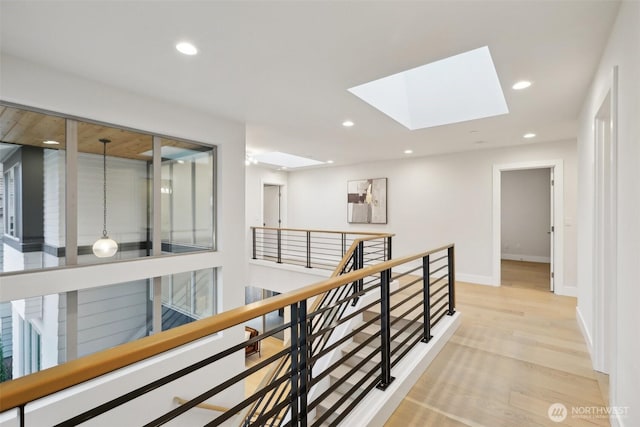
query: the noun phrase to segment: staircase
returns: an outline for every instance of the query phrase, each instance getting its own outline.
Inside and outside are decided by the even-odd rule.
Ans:
[[[329,376],[329,385],[338,387],[316,407],[316,417],[311,425],[334,426],[340,423],[339,414],[363,394],[367,385],[371,384],[371,380],[367,380],[354,391],[352,389],[371,372],[377,377],[380,373],[380,366],[381,356],[379,348],[380,344],[380,320],[378,319],[354,335],[352,342],[346,344],[340,349],[342,358],[346,356],[368,340],[369,342],[343,363],[335,368]],[[402,351],[403,341],[410,338],[412,332],[418,330],[422,331],[422,294],[412,297],[398,307],[391,310],[391,361],[392,365],[397,355],[393,350]],[[374,319],[380,315],[380,306],[376,305],[363,312],[362,319],[351,329],[356,330],[365,323]],[[391,297],[391,308],[395,306],[416,292],[416,287],[402,289]],[[327,411],[331,413],[320,425],[316,423]],[[401,331],[406,326],[410,323],[408,319],[418,317],[418,321]],[[358,370],[353,368],[362,363]],[[409,309],[417,304],[414,310]]]

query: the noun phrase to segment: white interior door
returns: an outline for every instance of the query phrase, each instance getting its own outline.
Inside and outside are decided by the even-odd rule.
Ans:
[[[268,184],[264,184],[263,191],[263,227],[269,227],[278,228],[281,226],[280,203],[280,186]]]

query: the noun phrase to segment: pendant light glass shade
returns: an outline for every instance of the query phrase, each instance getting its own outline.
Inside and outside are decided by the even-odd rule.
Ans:
[[[107,236],[103,236],[94,243],[92,248],[93,252],[97,257],[101,258],[105,258],[114,256],[118,249],[118,244],[112,239]]]
[[[114,256],[118,249],[118,244],[113,239],[109,238],[106,230],[107,210],[106,206],[107,202],[106,155],[106,144],[112,141],[106,139],[100,139],[99,141],[103,143],[103,221],[103,235],[93,244],[92,249],[95,256],[101,258],[106,258]]]

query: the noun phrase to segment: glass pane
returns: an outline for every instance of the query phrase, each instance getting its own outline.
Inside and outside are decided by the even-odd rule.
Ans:
[[[214,249],[214,181],[214,147],[200,145],[174,140],[162,139],[162,182],[161,186],[162,208],[162,230],[163,252],[175,253]]]
[[[65,265],[65,120],[57,117],[0,105],[0,171],[0,272],[19,271]]]
[[[201,318],[213,315],[215,312],[214,305],[215,283],[214,270],[200,270],[195,272],[195,313],[197,317]]]
[[[78,122],[78,260],[79,264],[128,259],[151,255],[151,188],[152,136],[91,123]],[[108,239],[101,239],[106,236],[117,243],[117,251],[113,255],[107,250],[100,251],[95,245],[108,243]]]
[[[166,330],[206,317],[216,314],[216,269],[205,269],[191,272],[181,273],[162,277],[162,329]]]

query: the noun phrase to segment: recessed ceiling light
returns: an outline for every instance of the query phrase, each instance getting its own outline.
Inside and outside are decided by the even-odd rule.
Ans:
[[[47,140],[43,141],[43,144],[52,145],[57,145],[61,144],[57,141],[53,140]]]
[[[327,160],[328,165],[329,164],[333,164],[335,162],[332,160]]]
[[[404,154],[412,154],[413,152],[413,150],[409,149],[405,150],[404,149]]]
[[[341,124],[345,127],[350,127],[354,126],[354,122],[350,120],[346,120]]]
[[[536,137],[536,134],[534,133],[527,133],[523,135],[523,137],[528,139]]]
[[[181,42],[176,45],[176,49],[180,52],[186,55],[196,55],[198,52],[197,48],[192,44],[187,42]]]
[[[515,83],[512,87],[515,90],[520,90],[525,89],[531,86],[532,83],[529,81],[523,80]]]

